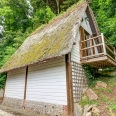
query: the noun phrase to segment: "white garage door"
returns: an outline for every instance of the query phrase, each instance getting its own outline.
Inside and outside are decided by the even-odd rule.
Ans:
[[[14,98],[23,99],[24,97],[24,92],[25,80],[26,68],[22,68],[20,69],[14,70],[7,73],[7,78],[5,92],[5,97],[9,97]]]
[[[38,64],[30,66],[29,65],[29,70],[27,84],[27,94],[26,99],[29,100],[41,102],[51,103],[56,104],[66,105],[67,104],[67,100],[66,85],[66,78],[65,65],[64,56],[62,59],[54,60],[48,61],[50,62],[43,63],[39,65]]]

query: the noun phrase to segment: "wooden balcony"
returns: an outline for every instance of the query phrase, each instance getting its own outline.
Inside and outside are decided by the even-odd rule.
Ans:
[[[91,66],[96,68],[111,67],[116,66],[116,54],[115,49],[110,43],[104,36],[102,33],[101,35],[94,37],[81,41],[80,42],[80,47],[81,63],[83,64],[87,64],[91,65]]]

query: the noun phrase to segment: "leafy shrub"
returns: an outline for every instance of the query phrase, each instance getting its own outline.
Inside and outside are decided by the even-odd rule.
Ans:
[[[5,83],[6,79],[6,75],[7,74],[4,73],[0,74],[0,88],[4,88]]]
[[[92,66],[87,65],[83,65],[83,66],[85,73],[85,74],[87,78],[88,84],[93,80],[99,76],[101,75],[98,73],[98,69],[94,68],[90,67]]]

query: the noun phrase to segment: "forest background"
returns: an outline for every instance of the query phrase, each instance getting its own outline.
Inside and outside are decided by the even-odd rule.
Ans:
[[[44,24],[49,23],[50,19],[51,20],[58,15],[61,14],[74,4],[75,4],[80,0],[0,0],[0,67],[4,66],[3,65],[10,57],[19,47],[28,36],[37,28]],[[91,2],[90,6],[92,9],[97,20],[100,30],[100,32],[104,33],[107,38],[115,48],[116,46],[116,1],[114,0],[91,0]],[[5,80],[6,75],[3,73],[1,74],[0,75],[0,88],[3,88],[4,86]]]

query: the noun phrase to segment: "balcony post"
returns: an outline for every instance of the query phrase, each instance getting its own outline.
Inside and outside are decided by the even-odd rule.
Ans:
[[[114,53],[115,57],[114,55],[116,61],[116,49],[114,47]]]
[[[103,51],[105,56],[106,54],[106,49],[105,44],[104,37],[103,33],[101,33],[101,37],[103,46]]]

